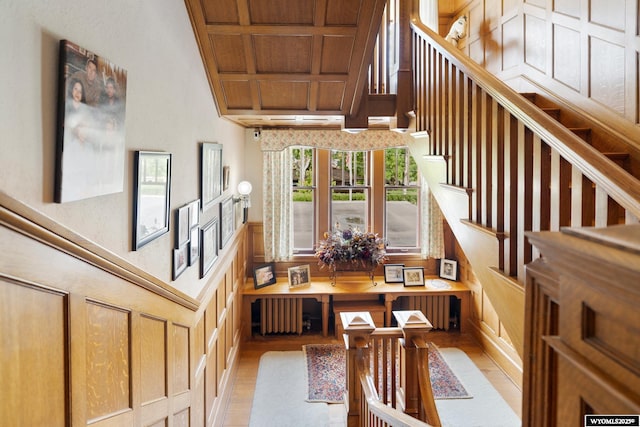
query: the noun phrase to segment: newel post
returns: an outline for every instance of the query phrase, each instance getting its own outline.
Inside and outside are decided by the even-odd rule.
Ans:
[[[426,334],[432,329],[432,325],[421,311],[393,311],[393,314],[397,320],[398,326],[403,330],[403,339],[401,340],[401,367],[402,367],[400,380],[403,398],[400,404],[403,405],[403,411],[412,416],[419,419],[420,408],[421,404],[420,397],[420,389],[417,372],[418,372],[418,350],[413,343],[414,338],[418,338],[426,341]]]
[[[344,337],[346,349],[346,377],[345,404],[348,418],[347,423],[347,427],[354,427],[360,425],[359,422],[362,390],[357,373],[356,363],[357,357],[359,351],[363,352],[367,366],[369,358],[368,352],[369,350],[368,345],[371,334],[376,328],[371,316],[368,312],[342,312],[340,314],[344,332]]]

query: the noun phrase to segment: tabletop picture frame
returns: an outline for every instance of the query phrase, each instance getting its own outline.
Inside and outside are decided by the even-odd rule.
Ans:
[[[135,151],[134,174],[133,223],[132,250],[136,251],[169,231],[170,206],[171,168],[171,153],[163,152]]]
[[[288,268],[288,272],[289,288],[297,288],[307,286],[309,286],[311,282],[310,269],[310,265],[302,265]]]
[[[457,280],[457,261],[446,259],[441,259],[440,266],[440,277],[451,280]]]
[[[404,267],[403,270],[403,278],[404,286],[425,286],[424,275],[424,267]]]
[[[384,273],[385,283],[403,283],[404,280],[403,275],[403,268],[406,266],[403,264],[384,264]]]
[[[256,289],[262,288],[276,283],[276,265],[274,261],[269,263],[263,264],[255,267],[253,271],[254,287]]]

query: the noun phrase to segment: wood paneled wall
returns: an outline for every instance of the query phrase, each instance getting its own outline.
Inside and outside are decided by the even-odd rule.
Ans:
[[[192,299],[101,249],[0,193],[0,332],[2,339],[0,350],[0,418],[5,425],[180,426],[219,425],[224,403],[230,392],[229,381],[236,363],[239,340],[239,287],[244,281],[246,253],[246,233],[243,227],[220,256],[200,299]]]
[[[519,78],[515,85],[522,85],[521,76],[570,103],[574,104],[595,118],[631,129],[640,123],[640,44],[639,2],[633,0],[597,0],[586,2],[579,0],[474,0],[466,1],[439,2],[441,16],[440,35],[446,35],[452,22],[463,14],[468,17],[468,35],[460,40],[459,46],[470,58],[504,80]]]

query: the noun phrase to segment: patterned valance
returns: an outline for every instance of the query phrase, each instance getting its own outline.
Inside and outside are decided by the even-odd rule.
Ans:
[[[338,130],[268,130],[262,129],[260,139],[261,151],[279,151],[292,146],[300,146],[349,151],[362,151],[382,149],[407,145],[406,136],[397,132],[386,130],[367,130],[354,134]]]

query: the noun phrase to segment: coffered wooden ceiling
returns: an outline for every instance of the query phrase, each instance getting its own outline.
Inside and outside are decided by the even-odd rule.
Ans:
[[[247,127],[293,127],[338,128],[342,126],[344,116],[356,116],[366,81],[369,63],[384,10],[385,0],[185,0],[209,81],[220,115]]]

